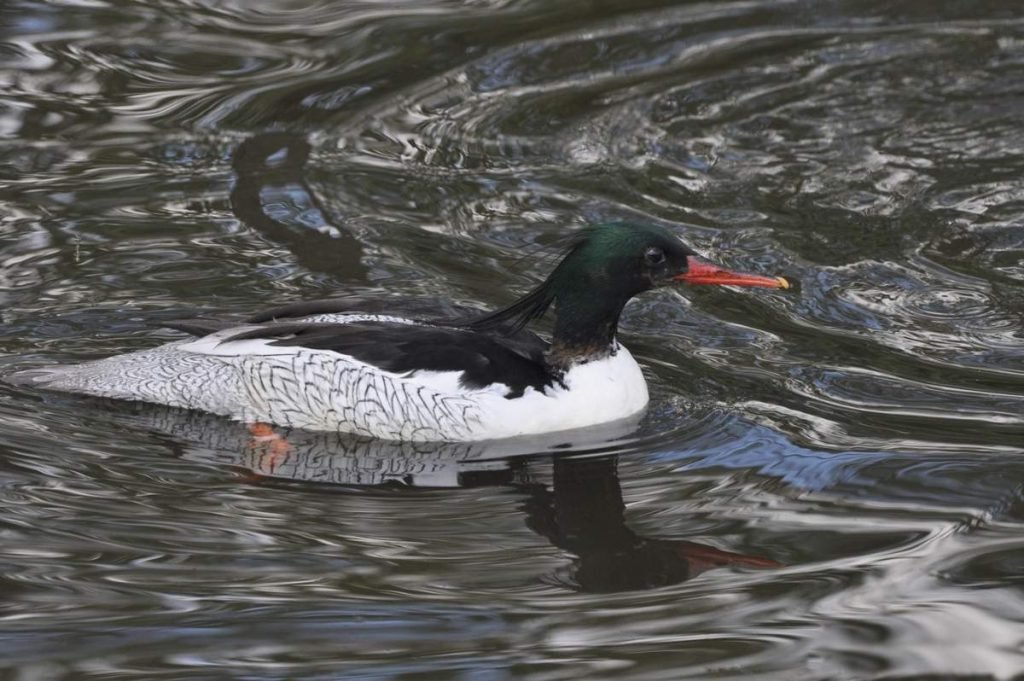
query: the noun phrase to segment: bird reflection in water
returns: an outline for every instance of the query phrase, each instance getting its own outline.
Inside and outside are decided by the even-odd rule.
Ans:
[[[341,434],[281,429],[262,424],[246,426],[213,416],[151,405],[139,405],[136,416],[144,419],[147,428],[171,434],[183,457],[233,467],[248,484],[273,484],[282,481],[364,487],[371,486],[442,488],[493,486],[511,487],[524,495],[525,525],[555,546],[573,555],[571,564],[554,578],[564,586],[590,592],[606,592],[653,588],[681,582],[716,567],[773,568],[781,564],[769,558],[730,552],[697,542],[643,537],[628,526],[618,472],[618,454],[580,454],[608,449],[612,441],[636,430],[635,420],[545,441],[540,438],[468,443],[424,443],[392,442]],[[550,465],[550,476],[538,472]]]
[[[617,455],[596,457],[555,457],[553,461],[553,483],[551,488],[532,489],[526,506],[528,526],[553,544],[573,554],[575,558],[569,581],[583,591],[601,592],[651,588],[682,582],[713,568],[731,565],[758,568],[780,567],[779,563],[767,558],[729,552],[696,542],[648,538],[635,533],[626,522],[624,502],[617,472]]]

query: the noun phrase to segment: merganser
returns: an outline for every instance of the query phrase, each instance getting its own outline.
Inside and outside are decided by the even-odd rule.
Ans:
[[[78,365],[20,372],[15,380],[46,389],[196,409],[244,421],[321,431],[336,431],[400,441],[475,441],[578,429],[634,416],[648,405],[648,388],[638,363],[617,340],[617,326],[623,306],[636,294],[675,282],[788,289],[786,279],[731,272],[702,260],[667,229],[649,225],[613,223],[583,228],[547,280],[514,303],[493,313],[453,319],[429,319],[376,312],[345,299],[300,303],[272,309],[233,326],[205,321],[168,325],[199,337]],[[524,328],[554,305],[556,314],[550,343]]]

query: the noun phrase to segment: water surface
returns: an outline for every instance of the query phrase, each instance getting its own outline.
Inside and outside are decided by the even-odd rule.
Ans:
[[[0,388],[0,590],[0,664],[13,679],[298,678],[463,679],[896,679],[941,672],[1010,679],[1024,668],[1024,19],[1015,3],[841,0],[724,2],[252,2],[206,0],[14,2],[0,10],[0,370],[100,357],[176,338],[159,323],[203,313],[247,315],[267,305],[344,293],[435,298],[484,308],[507,303],[546,275],[545,247],[585,223],[627,218],[663,224],[723,264],[795,279],[796,291],[679,290],[650,293],[626,308],[621,338],[644,366],[652,391],[652,407],[637,426],[600,445],[401,446],[312,434],[291,433],[287,452],[215,416]]]

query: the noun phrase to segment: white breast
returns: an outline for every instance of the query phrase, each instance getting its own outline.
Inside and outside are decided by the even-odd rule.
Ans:
[[[496,395],[481,400],[482,414],[481,425],[490,435],[484,437],[507,437],[529,434],[545,433],[587,427],[614,421],[635,415],[646,407],[649,399],[647,386],[640,367],[625,347],[617,344],[617,352],[609,357],[572,366],[563,377],[564,387],[554,386],[543,392],[528,388],[522,397],[509,399]]]

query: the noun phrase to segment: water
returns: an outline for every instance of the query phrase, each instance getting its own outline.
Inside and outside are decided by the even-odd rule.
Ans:
[[[696,248],[728,265],[791,278],[795,292],[686,290],[650,293],[626,309],[622,337],[647,370],[653,405],[633,433],[601,446],[411,447],[293,433],[289,452],[215,417],[0,388],[0,590],[0,663],[10,679],[242,678],[247,679],[894,679],[941,672],[1005,679],[1024,671],[1024,263],[1024,19],[1016,3],[831,0],[792,2],[313,2],[12,0],[0,12],[0,371],[103,356],[176,338],[158,323],[202,313],[248,314],[275,303],[346,293],[424,296],[484,307],[506,303],[545,276],[547,264],[531,253],[586,222],[638,218],[674,227]]]

